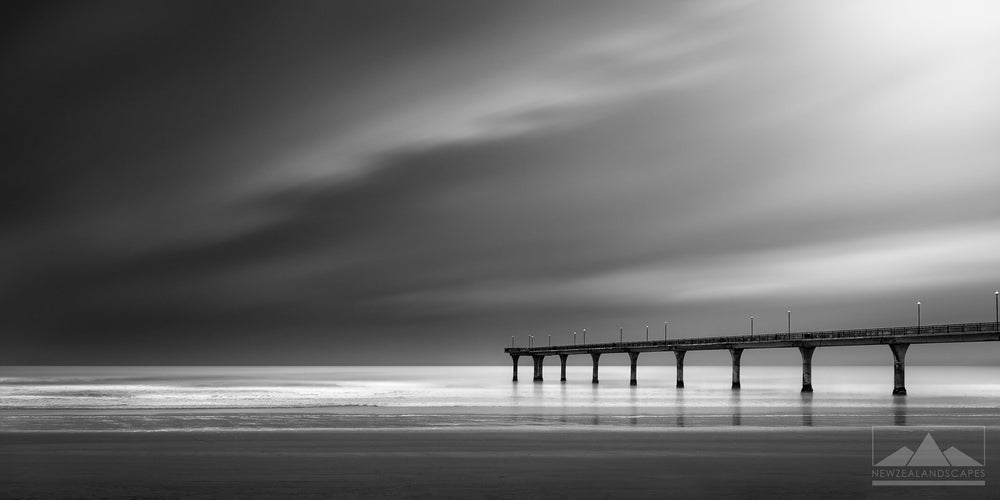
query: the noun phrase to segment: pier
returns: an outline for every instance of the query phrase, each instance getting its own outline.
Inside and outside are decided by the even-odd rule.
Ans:
[[[684,388],[683,366],[686,353],[690,351],[728,350],[731,356],[732,368],[732,390],[741,389],[740,364],[743,351],[748,349],[797,348],[802,360],[802,392],[812,392],[812,357],[817,347],[863,346],[883,344],[888,346],[892,355],[894,371],[893,395],[905,395],[905,357],[910,344],[923,344],[1000,341],[1000,322],[987,322],[843,330],[675,339],[547,346],[543,347],[511,347],[504,350],[513,360],[513,380],[518,381],[518,361],[520,356],[531,356],[534,364],[534,381],[543,382],[542,372],[545,356],[558,356],[561,364],[561,380],[566,381],[566,365],[569,356],[590,354],[593,365],[593,384],[599,383],[598,373],[599,361],[603,354],[627,354],[630,361],[630,385],[637,385],[637,367],[639,354],[649,352],[673,351],[676,358],[676,388]]]

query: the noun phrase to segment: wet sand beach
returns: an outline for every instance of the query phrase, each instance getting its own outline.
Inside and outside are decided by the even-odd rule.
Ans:
[[[986,498],[996,494],[992,487],[932,487],[876,488],[871,485],[870,429],[765,429],[731,428],[639,430],[627,429],[441,429],[296,432],[188,432],[0,433],[0,481],[2,498],[62,498],[85,497],[136,498],[291,498],[865,498],[937,498],[941,495]],[[997,464],[996,451],[987,458]]]
[[[945,426],[986,426],[987,474],[1000,457],[992,456],[1000,414],[995,402],[1000,367],[919,367],[911,378],[912,393],[904,398],[890,396],[885,367],[825,367],[817,374],[815,394],[798,392],[799,367],[748,368],[743,391],[729,390],[729,372],[710,365],[691,368],[691,385],[681,391],[673,387],[670,367],[649,367],[641,386],[629,387],[626,367],[611,367],[600,385],[589,383],[589,367],[571,367],[568,383],[510,383],[508,367],[153,367],[4,368],[0,374],[0,498],[804,498],[891,498],[990,497],[994,480],[987,476],[986,487],[872,487],[873,425],[905,430]],[[952,444],[980,458],[982,448],[941,435],[942,451]],[[921,434],[879,452],[886,455],[904,444],[916,450]]]

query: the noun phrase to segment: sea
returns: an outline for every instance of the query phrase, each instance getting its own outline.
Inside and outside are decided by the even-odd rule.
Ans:
[[[270,432],[424,429],[615,429],[675,429],[852,427],[928,425],[956,425],[997,426],[1000,421],[1000,366],[907,366],[907,396],[892,396],[892,366],[813,366],[813,393],[801,393],[801,369],[797,366],[742,366],[741,390],[731,390],[730,366],[685,366],[685,388],[676,388],[673,364],[639,366],[638,386],[629,386],[629,366],[600,366],[600,384],[591,383],[591,366],[568,366],[566,382],[559,381],[559,365],[545,366],[544,382],[531,381],[531,366],[520,366],[519,382],[512,381],[512,366],[338,366],[334,367],[244,366],[140,366],[0,366],[0,432]]]

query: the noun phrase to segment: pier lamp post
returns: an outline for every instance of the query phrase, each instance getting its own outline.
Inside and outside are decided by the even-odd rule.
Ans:
[[[754,317],[752,316],[750,316],[750,338],[752,339],[754,331]]]
[[[791,330],[790,325],[790,316],[791,312],[789,309],[787,312],[787,319],[788,317],[787,326],[787,333],[790,335]]]
[[[575,346],[577,343],[577,332],[574,332],[573,335],[573,342]]]
[[[664,324],[664,340],[666,343],[667,339],[667,326],[668,322],[665,321]]]
[[[623,329],[624,328],[620,327],[620,343],[623,343]]]
[[[650,326],[646,325],[646,340],[648,343],[649,339],[649,327]]]
[[[995,301],[996,321],[997,329],[1000,330],[1000,290],[995,292]]]
[[[551,347],[551,334],[549,334],[548,337],[548,346]]]
[[[921,324],[921,302],[917,300],[917,334],[921,333],[920,332]]]
[[[583,343],[586,344],[586,329],[584,329],[582,330],[583,334]]]

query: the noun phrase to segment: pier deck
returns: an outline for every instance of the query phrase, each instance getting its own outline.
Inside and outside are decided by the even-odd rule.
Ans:
[[[997,322],[980,323],[967,323],[806,332],[775,333],[751,335],[707,337],[587,344],[520,347],[511,347],[503,350],[512,357],[514,369],[513,380],[517,380],[517,366],[519,356],[532,356],[535,366],[534,381],[542,381],[542,365],[546,356],[559,355],[562,367],[562,380],[565,380],[566,359],[572,355],[590,354],[593,361],[593,383],[598,383],[598,361],[602,354],[624,353],[629,355],[631,363],[631,384],[636,386],[636,367],[639,354],[645,352],[674,351],[677,361],[677,387],[683,387],[683,361],[687,351],[714,350],[729,350],[733,364],[732,389],[740,389],[739,371],[741,354],[746,349],[785,348],[798,347],[803,361],[803,391],[811,392],[811,358],[816,347],[829,347],[885,344],[890,347],[894,360],[895,375],[894,394],[906,394],[904,381],[905,371],[905,353],[910,344],[1000,341],[1000,328]]]

